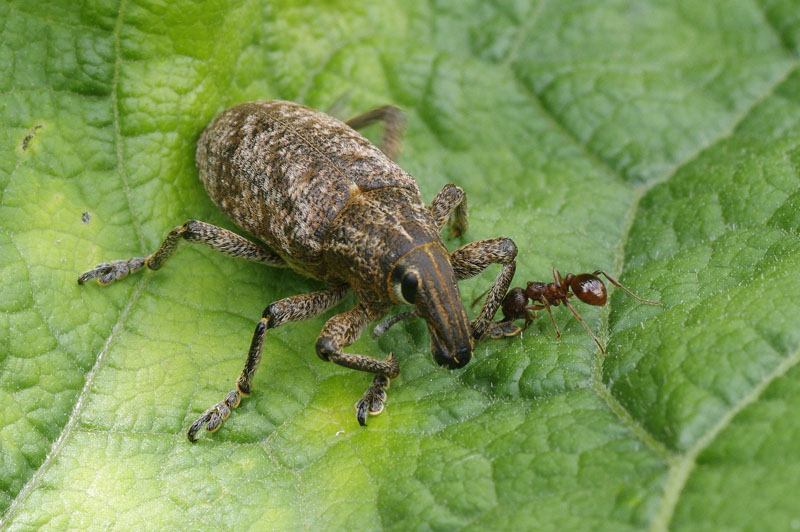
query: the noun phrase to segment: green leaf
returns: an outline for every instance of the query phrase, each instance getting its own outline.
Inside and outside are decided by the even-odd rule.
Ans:
[[[0,2],[0,451],[0,529],[231,529],[777,530],[798,529],[800,402],[800,10],[793,0],[534,2],[503,0],[297,3],[293,1],[40,3]],[[466,189],[471,209],[471,231],[449,246],[502,235],[514,238],[519,249],[516,285],[547,280],[554,265],[563,273],[606,270],[642,297],[661,300],[664,307],[645,306],[614,289],[608,308],[577,307],[609,351],[606,358],[566,309],[554,308],[562,339],[543,315],[520,337],[480,343],[469,366],[450,373],[433,363],[423,323],[399,325],[376,342],[365,335],[348,350],[380,357],[393,350],[402,365],[383,414],[358,427],[352,406],[371,378],[318,360],[312,345],[326,318],[354,303],[352,299],[317,319],[269,331],[254,390],[218,432],[191,446],[183,434],[190,423],[234,386],[260,312],[273,300],[321,287],[289,271],[229,259],[204,248],[184,244],[165,269],[136,275],[107,287],[76,285],[77,275],[100,262],[148,254],[171,228],[191,218],[233,228],[212,204],[196,176],[193,146],[213,115],[238,101],[276,98],[298,101],[346,117],[382,104],[394,103],[407,111],[408,131],[400,164],[417,178],[426,201],[450,181]],[[461,285],[465,302],[484,291],[497,267]]]

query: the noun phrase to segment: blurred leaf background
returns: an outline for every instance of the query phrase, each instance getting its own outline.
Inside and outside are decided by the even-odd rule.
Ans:
[[[786,530],[800,528],[800,297],[800,70],[800,6],[796,0],[636,1],[427,0],[338,2],[258,1],[140,1],[28,2],[0,1],[0,529],[398,530]],[[214,114],[239,101],[276,98],[293,100],[346,117],[389,102],[405,109],[409,126],[400,165],[417,178],[427,202],[445,183],[458,183],[470,197],[471,230],[448,246],[501,235],[513,237],[519,248],[516,284],[549,279],[553,265],[565,273],[606,269],[643,297],[664,301],[664,308],[642,306],[616,290],[606,309],[579,308],[609,350],[606,358],[564,308],[554,312],[565,335],[557,341],[546,316],[517,338],[480,344],[466,369],[449,373],[432,362],[423,323],[404,324],[375,342],[365,335],[350,350],[379,356],[393,350],[402,364],[385,412],[360,429],[352,408],[370,377],[318,361],[312,341],[331,314],[271,332],[253,393],[217,433],[191,446],[183,435],[189,423],[230,389],[241,368],[254,325],[268,302],[320,286],[291,272],[235,261],[186,244],[161,272],[144,272],[109,287],[77,286],[76,276],[99,262],[149,253],[172,227],[192,218],[233,227],[214,207],[197,179],[193,158],[196,138]],[[465,302],[482,292],[497,271],[461,284]]]

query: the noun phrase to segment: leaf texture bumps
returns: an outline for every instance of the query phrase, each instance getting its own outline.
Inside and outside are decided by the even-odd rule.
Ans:
[[[94,529],[302,529],[785,530],[798,523],[798,407],[800,220],[800,17],[792,1],[630,2],[402,2],[300,5],[294,2],[98,2],[86,6],[53,2],[46,9],[13,0],[0,5],[0,264],[0,524],[10,530],[83,528]],[[390,102],[407,110],[409,129],[400,165],[416,177],[427,201],[448,181],[466,189],[471,207],[470,239],[512,236],[520,249],[516,283],[547,279],[553,266],[576,273],[606,268],[643,297],[662,300],[664,308],[648,308],[613,293],[608,309],[580,309],[610,353],[603,359],[577,321],[555,310],[565,336],[557,342],[547,319],[540,319],[520,338],[480,344],[470,365],[455,373],[435,367],[422,323],[399,326],[377,342],[363,338],[352,349],[377,356],[393,350],[402,364],[385,412],[361,430],[351,407],[369,378],[319,361],[312,344],[325,318],[281,328],[269,336],[253,394],[216,435],[190,447],[182,433],[197,415],[229,389],[243,362],[253,326],[269,301],[319,287],[289,272],[231,260],[185,245],[166,267],[105,288],[75,285],[76,275],[98,262],[148,253],[174,225],[195,218],[230,227],[197,181],[193,158],[195,140],[213,114],[241,100],[292,99],[345,117]],[[487,287],[492,272],[461,287],[466,302]]]

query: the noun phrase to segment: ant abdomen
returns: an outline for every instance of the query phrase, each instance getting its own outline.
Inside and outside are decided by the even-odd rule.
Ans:
[[[591,274],[586,273],[574,276],[570,284],[570,288],[577,298],[583,302],[595,306],[604,306],[607,301],[607,292],[604,284],[599,278]]]

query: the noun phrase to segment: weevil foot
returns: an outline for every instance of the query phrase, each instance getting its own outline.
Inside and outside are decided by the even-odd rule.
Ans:
[[[187,432],[187,437],[192,444],[197,440],[196,435],[199,430],[205,425],[206,431],[212,433],[217,431],[225,420],[230,416],[232,409],[237,407],[241,401],[241,396],[239,390],[233,390],[226,395],[225,399],[214,405],[203,413],[190,427]]]
[[[133,273],[143,268],[145,264],[145,258],[141,257],[135,257],[128,260],[117,260],[105,263],[101,263],[94,268],[82,274],[78,279],[78,284],[82,285],[95,277],[100,285],[107,285],[117,280],[125,278],[129,273]]]
[[[479,341],[483,340],[490,336],[491,330],[498,325],[490,320],[477,318],[470,323],[471,334],[474,340]]]
[[[496,339],[515,336],[521,333],[523,330],[512,322],[497,322],[492,324],[485,334],[485,337]]]
[[[366,420],[367,414],[372,415],[378,415],[383,411],[385,403],[387,399],[386,389],[390,384],[390,380],[387,376],[381,375],[376,375],[371,386],[365,392],[362,397],[355,405],[358,421],[361,426],[366,426]]]

